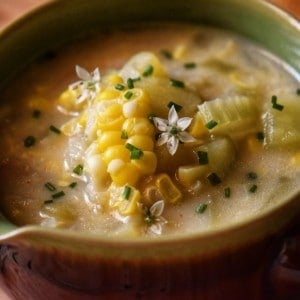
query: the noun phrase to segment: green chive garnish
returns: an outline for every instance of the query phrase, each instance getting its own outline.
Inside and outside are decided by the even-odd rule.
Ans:
[[[264,133],[262,132],[257,132],[256,136],[257,140],[262,141],[264,140]]]
[[[199,165],[204,165],[208,164],[208,153],[204,151],[198,151],[197,153]]]
[[[219,177],[216,173],[209,173],[211,174],[207,175],[207,178],[208,180],[212,186],[215,186],[221,183],[221,179]]]
[[[278,103],[277,102],[277,96],[275,95],[274,94],[271,98],[271,102],[274,104]]]
[[[43,185],[50,191],[55,191],[56,189],[56,187],[52,184],[49,182],[48,182]]]
[[[127,91],[124,96],[127,100],[130,100],[133,95],[134,94],[130,91]]]
[[[182,88],[186,87],[185,86],[184,82],[179,80],[174,79],[170,79],[170,84],[175,87]]]
[[[196,63],[192,62],[187,62],[189,63],[185,63],[184,66],[185,69],[194,69],[196,67]]]
[[[134,159],[132,160],[138,159],[143,155],[143,151],[133,145],[129,143],[126,143],[125,146],[130,152],[130,159]]]
[[[61,134],[61,130],[56,127],[52,125],[51,124],[49,128],[50,130],[51,131],[57,134]]]
[[[225,198],[229,198],[231,195],[231,191],[230,187],[226,187],[224,190],[224,194]]]
[[[296,91],[296,93],[299,97],[300,95],[300,89],[299,87]]]
[[[125,186],[124,189],[123,194],[123,198],[127,200],[129,199],[131,192],[131,187],[127,186]]]
[[[80,164],[78,165],[73,169],[73,173],[77,174],[78,175],[82,175],[83,173],[83,166],[84,165]]]
[[[159,52],[166,58],[171,60],[172,58],[173,60],[173,54],[168,50],[166,50],[164,49]]]
[[[34,145],[36,141],[35,137],[31,136],[29,136],[25,138],[24,142],[24,146],[26,147],[30,147]]]
[[[69,184],[69,187],[73,189],[74,188],[77,186],[77,182],[73,182]]]
[[[208,206],[207,204],[202,203],[200,204],[196,207],[195,211],[200,214],[204,213]]]
[[[209,129],[213,129],[218,123],[214,120],[210,120],[208,123],[207,122],[205,126]]]
[[[52,198],[55,199],[62,197],[65,195],[64,191],[59,191],[61,192],[58,192],[52,195]]]
[[[183,108],[181,105],[180,105],[172,101],[170,101],[167,105],[167,107],[170,109],[173,105],[174,107],[177,113],[178,112]]]
[[[258,176],[257,175],[255,172],[250,172],[248,173],[247,174],[247,178],[251,180],[253,180],[257,179]]]
[[[145,77],[146,77],[150,76],[153,72],[154,69],[152,65],[149,64],[144,71],[142,75]]]
[[[45,200],[44,203],[45,205],[50,204],[52,204],[54,202],[51,198],[50,200]]]
[[[125,89],[125,86],[119,83],[115,85],[115,89],[116,89],[120,91],[121,91]]]
[[[134,87],[134,80],[132,78],[128,78],[127,81],[127,85],[129,89],[133,89]]]
[[[126,130],[122,130],[121,135],[121,139],[128,139],[128,132],[127,134]]]
[[[273,108],[277,110],[282,111],[284,107],[283,105],[277,103],[277,96],[274,95],[271,97],[272,107]]]
[[[36,119],[38,119],[40,116],[41,115],[41,111],[39,110],[34,110],[32,113],[32,117]]]
[[[254,193],[255,193],[257,189],[257,184],[256,186],[255,184],[251,186],[249,190],[249,192]]]

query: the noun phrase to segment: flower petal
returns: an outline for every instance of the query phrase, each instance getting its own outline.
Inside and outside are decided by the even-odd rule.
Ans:
[[[179,143],[179,141],[177,137],[176,136],[172,136],[168,139],[167,146],[168,150],[171,155],[174,155],[176,153]]]
[[[152,216],[157,217],[161,216],[162,213],[164,209],[164,200],[160,200],[156,202],[150,207],[150,212]]]
[[[176,124],[178,120],[178,115],[177,113],[174,105],[172,105],[169,111],[168,116],[168,122],[170,126],[172,126],[176,125]]]
[[[163,132],[167,131],[168,127],[168,122],[167,120],[156,117],[154,117],[153,120],[154,124],[158,129],[159,130]]]
[[[78,65],[77,64],[75,68],[77,76],[81,79],[85,81],[89,81],[93,79],[92,78],[90,74],[87,70],[83,68]]]
[[[161,235],[162,231],[162,225],[159,223],[156,223],[152,224],[149,228],[149,230],[153,233],[157,235]]]
[[[91,76],[92,74],[92,80],[95,82],[99,82],[101,77],[99,68],[97,68],[92,72]]]
[[[180,118],[177,122],[177,127],[182,131],[183,131],[187,128],[188,128],[192,121],[192,118],[186,117],[182,117],[184,118]]]
[[[167,133],[164,133],[160,134],[160,135],[157,141],[157,145],[160,146],[168,142],[169,136],[169,134]]]
[[[178,136],[177,134],[179,140],[184,143],[194,142],[197,140],[187,132],[184,131],[179,133],[178,132]]]

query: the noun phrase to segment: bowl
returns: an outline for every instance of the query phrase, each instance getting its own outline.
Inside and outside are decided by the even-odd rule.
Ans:
[[[101,237],[91,234],[55,229],[48,229],[37,226],[15,226],[3,216],[0,221],[1,264],[2,286],[16,299],[84,299],[140,299],[263,299],[270,296],[272,292],[269,279],[269,271],[281,247],[281,237],[296,223],[300,213],[299,189],[285,195],[286,201],[256,218],[205,233],[198,233],[154,239],[138,239],[107,237]],[[32,12],[7,27],[0,35],[0,48],[1,66],[0,70],[1,86],[6,84],[27,66],[49,51],[66,44],[90,32],[105,28],[116,27],[126,23],[157,21],[179,21],[205,24],[231,30],[257,43],[289,64],[296,74],[300,74],[300,27],[297,21],[271,4],[262,1],[212,0],[208,2],[203,0],[189,0],[183,1],[167,0],[159,3],[134,0],[96,1],[65,0],[51,2]]]

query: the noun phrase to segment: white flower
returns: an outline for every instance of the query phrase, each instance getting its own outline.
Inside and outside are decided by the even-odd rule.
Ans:
[[[100,90],[100,80],[101,78],[99,68],[97,68],[92,72],[90,73],[85,69],[77,65],[76,66],[75,70],[77,75],[81,80],[78,81],[70,85],[69,87],[72,91],[76,91],[78,93],[77,104],[81,103],[87,100],[91,100],[94,99],[97,94]]]
[[[162,215],[164,208],[164,200],[160,200],[156,202],[147,210],[145,217],[145,221],[149,224],[148,230],[153,233],[157,235],[159,235],[162,233],[162,229],[163,225],[167,223],[167,221]]]
[[[163,133],[161,133],[157,142],[158,146],[162,145],[167,143],[167,147],[170,154],[173,155],[176,153],[180,141],[181,142],[186,143],[190,142],[194,142],[196,140],[189,133],[185,131],[189,126],[191,124],[192,118],[186,117],[179,119],[174,105],[172,105],[169,111],[168,120],[163,119],[155,117],[153,119],[155,126]]]

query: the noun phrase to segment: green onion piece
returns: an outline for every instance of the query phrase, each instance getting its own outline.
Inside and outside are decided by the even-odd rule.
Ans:
[[[38,119],[40,116],[41,115],[41,111],[39,110],[34,110],[32,113],[32,117],[36,119]]]
[[[271,98],[271,102],[274,104],[278,103],[277,102],[277,96],[275,95],[274,94]]]
[[[143,151],[133,145],[129,143],[126,143],[125,146],[130,152],[130,159],[134,159],[132,160],[138,159],[143,155]]]
[[[277,110],[282,111],[284,108],[284,106],[276,103],[273,103],[272,108],[273,108]]]
[[[300,89],[299,87],[296,91],[296,93],[299,97],[300,95]]]
[[[127,85],[129,89],[133,89],[134,87],[134,80],[132,78],[128,78],[127,81]]]
[[[187,62],[189,63],[185,63],[184,66],[185,69],[192,69],[196,68],[196,63],[192,62]]]
[[[170,84],[175,87],[182,88],[186,87],[185,86],[184,82],[179,80],[174,79],[170,79]]]
[[[45,200],[44,203],[45,205],[50,204],[52,204],[54,202],[51,198],[50,200]]]
[[[58,192],[52,195],[52,198],[55,199],[62,197],[65,195],[64,191],[59,191],[61,192]]]
[[[197,153],[199,165],[204,165],[208,164],[209,160],[208,162],[208,153],[204,151],[198,151]]]
[[[181,105],[180,105],[172,101],[170,101],[167,105],[167,107],[170,109],[173,105],[174,107],[177,113],[178,112],[183,108]]]
[[[205,126],[209,129],[213,129],[218,123],[214,120],[210,120],[208,123],[207,122]]]
[[[43,185],[50,191],[55,191],[56,189],[56,187],[52,184],[49,182],[48,182]]]
[[[35,137],[31,136],[29,136],[25,138],[24,142],[24,146],[28,148],[29,147],[33,146],[34,145],[36,141]]]
[[[83,173],[83,166],[84,165],[80,164],[78,165],[73,169],[73,173],[77,174],[78,175],[82,175]]]
[[[124,188],[123,193],[123,195],[122,195],[124,199],[128,200],[130,196],[131,192],[131,187],[130,187],[126,185]]]
[[[262,141],[263,141],[265,137],[263,132],[257,132],[256,136],[257,140]]]
[[[148,118],[149,121],[153,124],[154,124],[154,118],[157,116],[153,113],[150,113],[147,118]]]
[[[145,77],[146,77],[150,76],[153,72],[154,69],[152,65],[149,64],[144,71],[142,75]]]
[[[122,130],[121,133],[121,139],[128,139],[128,132],[127,134],[126,130]]]
[[[230,198],[231,194],[231,190],[230,187],[226,187],[224,190],[224,194],[225,198]]]
[[[254,193],[255,193],[257,189],[257,184],[256,186],[255,184],[251,186],[249,190],[249,192]]]
[[[173,54],[168,50],[164,49],[159,52],[166,58],[172,60],[173,58]]]
[[[124,96],[127,100],[130,100],[133,95],[134,94],[130,91],[127,91]]]
[[[258,176],[257,175],[255,172],[250,172],[248,173],[247,174],[247,178],[251,180],[253,180],[257,179]]]
[[[195,211],[200,214],[204,213],[208,206],[207,204],[203,203],[199,204],[196,208]]]
[[[77,186],[77,182],[73,182],[69,184],[69,187],[73,189],[74,188]]]
[[[207,175],[207,178],[211,185],[214,186],[215,186],[221,183],[222,182],[218,175],[215,173],[209,173],[211,174]]]
[[[50,130],[51,131],[57,134],[61,134],[61,130],[56,127],[52,125],[51,124],[49,128]]]
[[[125,89],[125,86],[119,83],[115,85],[115,89],[116,89],[120,91],[121,91]]]

